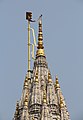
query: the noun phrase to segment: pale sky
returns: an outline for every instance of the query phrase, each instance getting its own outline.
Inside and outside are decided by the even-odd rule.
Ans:
[[[20,99],[22,92],[22,88],[24,80],[27,70],[27,22],[25,18],[25,12],[28,11],[32,11],[33,15],[33,19],[37,19],[39,15],[43,14],[42,22],[43,20],[43,35],[44,41],[45,51],[47,58],[48,65],[50,69],[52,76],[53,80],[55,79],[55,75],[58,74],[60,85],[67,104],[68,110],[70,114],[71,120],[83,120],[83,0],[29,0],[0,0],[0,120],[11,120],[15,111],[15,109],[16,101]],[[35,29],[36,37],[37,39],[37,27],[38,29],[37,23],[30,25]]]

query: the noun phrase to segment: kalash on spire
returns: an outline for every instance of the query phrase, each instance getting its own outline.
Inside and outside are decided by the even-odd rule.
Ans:
[[[26,18],[28,21],[28,69],[27,73],[25,77],[22,93],[21,99],[18,101],[17,101],[15,113],[13,119],[14,120],[70,120],[69,114],[67,109],[64,97],[62,93],[58,79],[58,76],[56,76],[56,78],[55,82],[53,82],[50,71],[48,67],[44,50],[43,41],[42,24],[42,20],[41,18],[42,14],[40,17],[38,21],[39,27],[38,39],[38,43],[37,47],[36,56],[34,60],[33,70],[31,70],[30,65],[31,60],[30,51],[31,51],[30,32],[31,30],[34,31],[30,26],[30,22],[36,22],[32,20],[32,14],[31,12],[27,12],[26,14]],[[32,43],[33,47],[35,45],[35,41],[33,45]]]

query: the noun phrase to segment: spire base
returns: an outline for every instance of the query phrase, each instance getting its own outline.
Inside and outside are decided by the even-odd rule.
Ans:
[[[45,57],[44,49],[38,49],[36,53],[36,57],[40,56],[44,56]]]

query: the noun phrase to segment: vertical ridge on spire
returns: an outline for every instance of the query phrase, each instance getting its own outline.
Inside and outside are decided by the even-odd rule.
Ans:
[[[43,93],[43,103],[46,103],[47,102],[46,97],[46,90],[44,90]]]
[[[60,108],[63,108],[64,104],[63,105],[63,101],[60,95]]]
[[[50,71],[48,73],[48,82],[52,82]]]
[[[28,93],[26,93],[24,102],[24,106],[28,107]]]
[[[28,88],[28,79],[26,75],[24,83],[24,89],[27,88]]]
[[[21,116],[19,120],[29,120],[29,116],[28,107],[28,93],[26,93],[24,101],[23,108],[21,112]]]
[[[36,73],[35,78],[35,82],[39,82],[38,77],[38,68],[36,68]]]
[[[17,100],[16,106],[16,110],[14,115],[14,119],[17,120],[19,119],[19,102]]]

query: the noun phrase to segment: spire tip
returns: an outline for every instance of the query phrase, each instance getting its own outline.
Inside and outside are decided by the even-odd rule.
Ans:
[[[45,56],[43,43],[43,39],[42,26],[42,18],[41,20],[42,15],[41,15],[38,20],[39,22],[39,27],[38,40],[38,44],[37,48],[38,48],[36,55],[36,57],[41,56]]]

